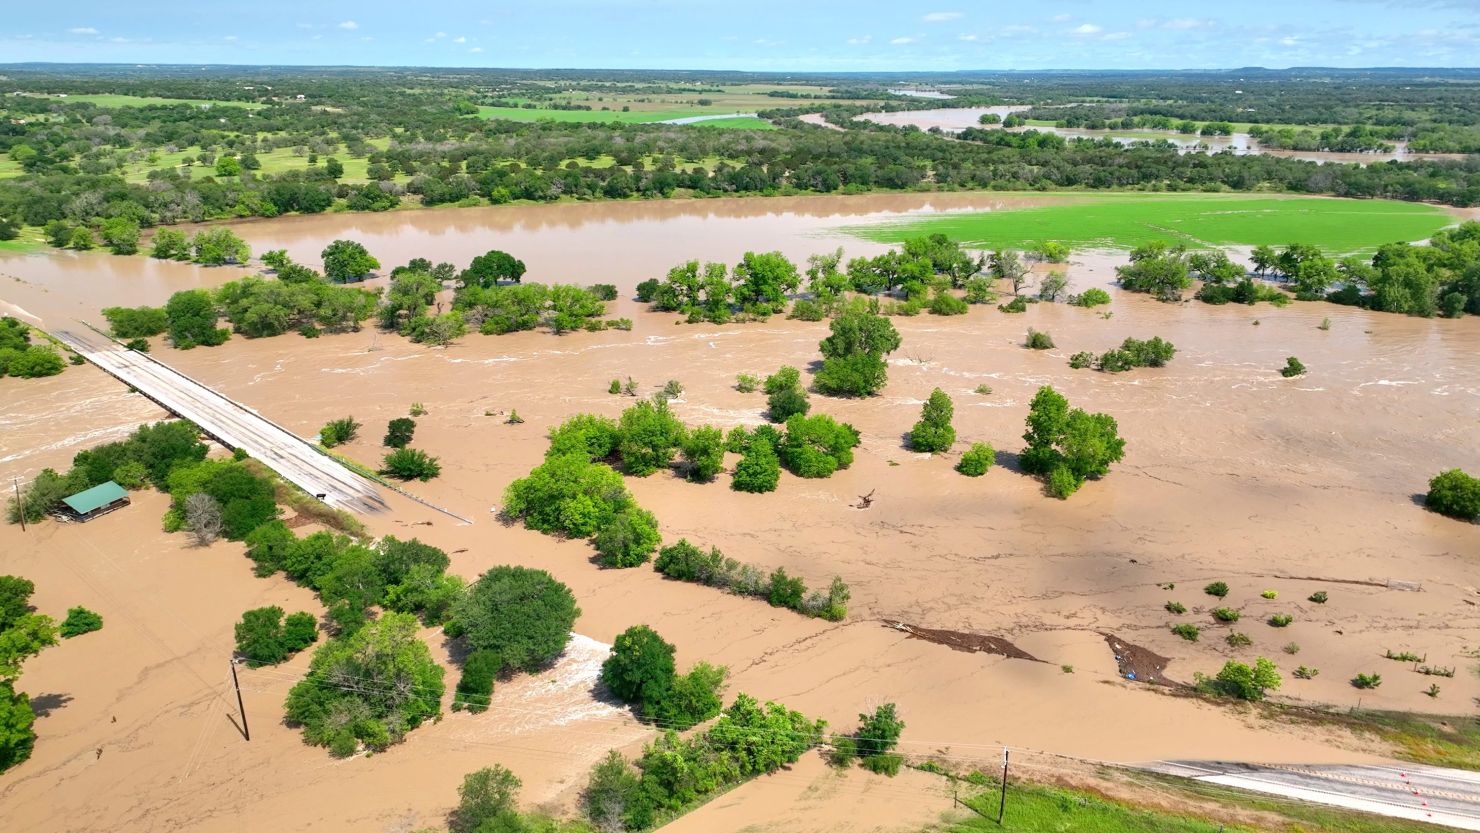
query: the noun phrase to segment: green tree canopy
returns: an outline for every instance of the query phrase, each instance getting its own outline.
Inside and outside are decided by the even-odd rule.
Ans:
[[[465,637],[473,649],[493,651],[500,657],[503,669],[532,671],[559,656],[564,650],[574,623],[580,613],[570,589],[543,570],[514,566],[500,566],[489,570],[471,585],[467,594],[454,605],[450,630]]]

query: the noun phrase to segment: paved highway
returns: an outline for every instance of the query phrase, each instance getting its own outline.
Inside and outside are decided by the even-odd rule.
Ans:
[[[173,413],[192,422],[225,445],[242,449],[289,481],[334,507],[362,513],[382,513],[390,509],[373,484],[317,450],[314,446],[247,407],[225,397],[206,386],[143,354],[128,349],[89,330],[65,330],[52,333],[60,340],[106,372],[134,388]]]
[[[1211,783],[1393,817],[1480,831],[1480,773],[1411,765],[1267,765],[1207,761],[1161,761],[1148,768]]]

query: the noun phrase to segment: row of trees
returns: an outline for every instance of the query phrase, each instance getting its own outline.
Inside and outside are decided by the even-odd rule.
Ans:
[[[759,567],[726,557],[715,547],[706,552],[682,538],[677,543],[662,549],[654,564],[656,571],[671,579],[692,582],[718,588],[734,594],[766,599],[772,606],[788,608],[804,614],[832,621],[843,621],[851,595],[847,585],[836,575],[826,591],[808,591],[802,579],[788,574],[782,567],[768,573]]]
[[[0,773],[28,759],[33,751],[36,735],[34,730],[35,712],[28,695],[14,688],[24,662],[44,649],[57,643],[58,629],[55,619],[32,611],[30,600],[35,588],[33,582],[14,575],[0,575]]]
[[[1070,367],[1077,369],[1092,367],[1097,370],[1114,373],[1121,372],[1138,367],[1163,367],[1175,355],[1176,347],[1158,336],[1147,340],[1141,340],[1129,337],[1119,347],[1098,355],[1085,351],[1078,352],[1072,355],[1069,361]]]

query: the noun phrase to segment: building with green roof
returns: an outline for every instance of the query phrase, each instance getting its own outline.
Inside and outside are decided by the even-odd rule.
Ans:
[[[104,483],[63,499],[64,503],[77,520],[87,521],[117,509],[130,503],[127,491],[116,482],[108,481]]]

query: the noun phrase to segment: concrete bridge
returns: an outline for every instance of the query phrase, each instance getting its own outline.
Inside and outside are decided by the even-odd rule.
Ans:
[[[205,385],[144,354],[130,350],[93,330],[59,330],[51,334],[102,370],[135,389],[165,409],[199,426],[204,432],[231,449],[240,449],[277,472],[281,477],[333,507],[361,513],[382,513],[390,510],[373,482],[355,473],[304,440],[251,409],[220,394]]]

